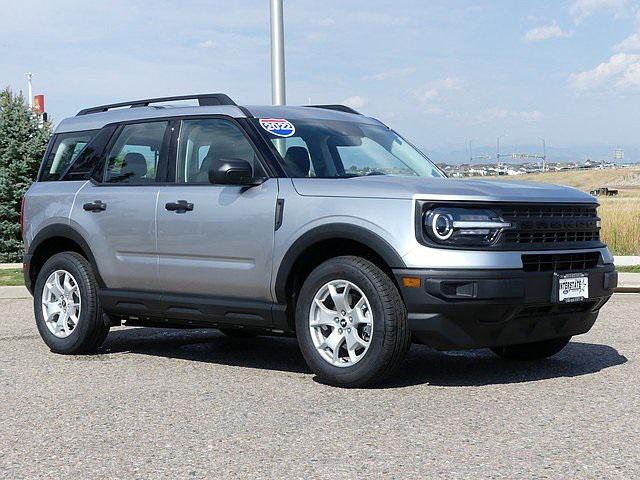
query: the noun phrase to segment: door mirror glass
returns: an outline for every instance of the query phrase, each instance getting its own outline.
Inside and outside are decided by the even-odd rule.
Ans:
[[[234,158],[223,158],[212,161],[209,171],[209,181],[213,184],[240,185],[251,185],[255,183],[253,176],[253,170],[250,163],[246,160]]]

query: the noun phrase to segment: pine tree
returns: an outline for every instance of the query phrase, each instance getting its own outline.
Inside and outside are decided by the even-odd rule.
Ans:
[[[14,95],[8,87],[0,93],[0,262],[18,262],[22,260],[23,248],[19,225],[19,217],[21,198],[36,178],[40,162],[43,156],[50,134],[50,124],[46,123],[40,128],[37,118],[30,111],[22,94]]]

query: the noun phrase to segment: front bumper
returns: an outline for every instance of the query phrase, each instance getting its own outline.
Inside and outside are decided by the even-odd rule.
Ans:
[[[409,314],[409,321],[414,337],[421,342],[441,350],[493,347],[531,342],[586,333],[593,325],[600,309],[608,300],[617,284],[617,273],[612,263],[580,271],[589,274],[589,301],[563,304],[556,303],[554,297],[554,272],[526,272],[522,270],[447,270],[397,269],[394,273]],[[420,288],[411,288],[403,286],[403,277],[420,277]]]

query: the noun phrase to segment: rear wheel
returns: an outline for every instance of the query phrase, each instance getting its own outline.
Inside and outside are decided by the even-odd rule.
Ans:
[[[531,361],[544,359],[559,353],[569,342],[572,337],[564,337],[560,338],[530,343],[498,347],[495,347],[491,349],[495,354],[505,359],[514,360]]]
[[[53,352],[65,354],[75,354],[92,352],[100,346],[109,332],[109,325],[103,318],[99,300],[97,284],[90,265],[84,257],[74,252],[65,252],[54,255],[44,264],[37,277],[34,290],[34,308],[37,327],[42,338]]]
[[[399,364],[409,347],[411,338],[405,306],[396,287],[389,277],[373,263],[360,257],[344,256],[326,261],[312,271],[302,286],[296,308],[296,333],[304,357],[308,365],[321,381],[335,386],[352,387],[363,386],[379,382],[389,375]]]

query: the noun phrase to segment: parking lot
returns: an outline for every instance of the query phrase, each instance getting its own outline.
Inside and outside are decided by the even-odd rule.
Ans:
[[[40,339],[33,322],[31,299],[1,299],[2,318],[0,329],[0,478],[360,478],[638,478],[640,474],[640,333],[640,295],[619,293],[609,302],[591,333],[575,339],[560,355],[538,364],[509,364],[484,351],[440,353],[415,345],[395,379],[378,388],[359,390],[336,389],[317,383],[306,367],[293,339],[263,337],[247,340],[228,339],[215,331],[189,331],[123,328],[111,332],[99,355],[64,357],[50,353]]]

